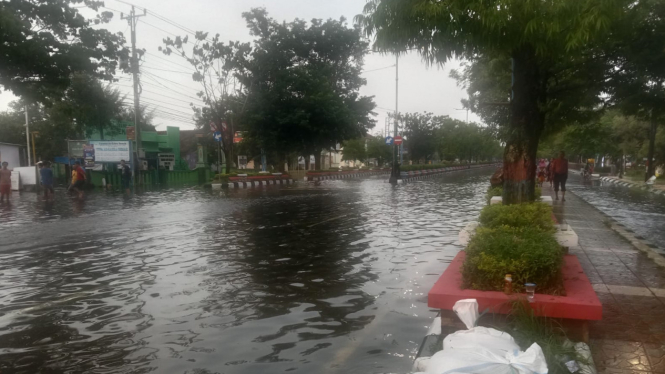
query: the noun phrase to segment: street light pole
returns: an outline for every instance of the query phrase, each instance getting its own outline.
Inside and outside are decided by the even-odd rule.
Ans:
[[[393,165],[389,182],[392,184],[397,184],[400,177],[400,167],[398,157],[398,146],[393,143]],[[398,63],[399,55],[400,54],[396,53],[396,62],[395,66],[396,70],[395,82],[396,86],[395,107],[394,130],[394,136],[398,136]]]
[[[25,120],[26,132],[27,150],[28,166],[31,166],[32,163],[31,156],[30,138],[29,125],[28,108],[26,105],[25,110]]]

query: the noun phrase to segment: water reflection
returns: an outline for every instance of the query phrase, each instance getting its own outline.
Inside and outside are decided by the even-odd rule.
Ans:
[[[215,193],[196,189],[149,191],[130,198],[111,193],[90,193],[80,205],[60,195],[49,206],[32,194],[22,194],[12,205],[11,214],[2,213],[3,240],[0,252],[0,372],[78,372],[259,373],[284,371],[364,373],[374,371],[407,371],[434,313],[426,307],[426,293],[459,249],[455,239],[460,227],[475,217],[481,206],[490,170],[457,173],[434,179],[394,187],[379,179],[359,181],[326,181],[317,186],[302,183],[295,188]]]

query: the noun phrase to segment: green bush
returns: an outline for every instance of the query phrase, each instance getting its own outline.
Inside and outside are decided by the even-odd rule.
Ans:
[[[504,279],[506,274],[512,274],[513,291],[517,293],[524,291],[524,283],[537,283],[537,293],[562,294],[564,291],[562,285],[561,267],[563,262],[563,251],[552,235],[545,233],[541,230],[529,227],[516,228],[503,226],[497,228],[488,228],[480,227],[470,241],[466,251],[466,257],[462,271],[463,281],[461,285],[465,288],[488,291],[502,291],[504,287]]]
[[[547,232],[554,232],[555,230],[552,218],[552,209],[549,205],[539,202],[537,203],[530,203],[507,205],[496,204],[484,207],[481,211],[479,221],[483,227],[492,228],[497,228],[501,226],[507,226],[519,229],[522,228],[532,228]]]
[[[502,186],[494,187],[489,186],[486,196],[486,198],[487,204],[490,204],[491,200],[492,197],[497,196],[502,196],[503,190]]]

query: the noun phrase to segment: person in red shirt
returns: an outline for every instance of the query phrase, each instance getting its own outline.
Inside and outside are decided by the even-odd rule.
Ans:
[[[8,204],[9,202],[9,198],[11,191],[11,170],[8,169],[8,162],[2,162],[2,167],[0,170],[0,202],[2,202],[5,197]]]
[[[70,192],[72,190],[78,194],[79,199],[83,197],[83,189],[85,185],[86,178],[86,174],[79,161],[76,161],[72,169],[72,182],[69,188]]]
[[[565,201],[566,182],[568,175],[568,161],[565,157],[565,152],[561,151],[558,158],[553,161],[552,170],[553,174],[554,188],[555,192],[556,200],[559,200],[558,195],[559,187],[562,192],[562,201]]]

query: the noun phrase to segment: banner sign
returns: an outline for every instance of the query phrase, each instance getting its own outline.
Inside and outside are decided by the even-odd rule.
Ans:
[[[248,163],[247,156],[241,155],[239,155],[238,158],[238,169],[246,169]]]
[[[88,142],[87,140],[69,140],[68,143],[68,154],[69,158],[83,158],[83,146],[89,143]]]
[[[233,142],[236,143],[240,143],[243,139],[243,132],[241,131],[236,131],[233,138]]]
[[[86,168],[93,168],[95,165],[95,152],[94,145],[88,144],[87,144],[83,146],[83,156]]]
[[[127,141],[90,141],[89,143],[94,146],[94,154],[96,162],[120,162],[121,160],[130,161],[131,159],[131,142]]]

